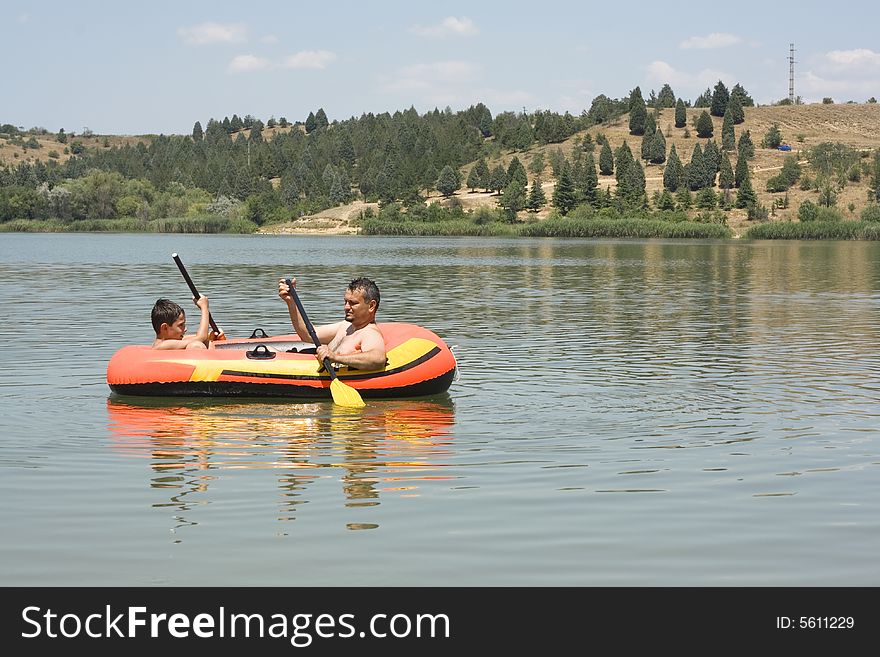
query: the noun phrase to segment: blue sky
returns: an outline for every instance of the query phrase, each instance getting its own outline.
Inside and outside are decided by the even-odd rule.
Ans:
[[[639,84],[645,97],[668,81],[677,95],[691,100],[720,79],[729,87],[739,81],[759,104],[788,97],[789,42],[796,43],[796,93],[811,103],[830,95],[837,103],[880,96],[880,5],[863,2],[778,2],[739,0],[721,3],[667,0],[649,4],[632,2],[472,2],[363,1],[242,3],[223,0],[134,3],[102,1],[0,0],[0,54],[4,63],[0,87],[0,123],[78,132],[87,127],[99,134],[190,133],[194,122],[234,115],[304,120],[309,112],[323,106],[330,120],[413,107],[420,112],[448,106],[455,111],[483,101],[493,112],[543,109],[580,114],[598,93],[620,98]]]

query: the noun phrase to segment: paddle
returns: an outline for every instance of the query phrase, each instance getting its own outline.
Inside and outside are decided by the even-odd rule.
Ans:
[[[171,255],[188,285],[195,299],[198,300],[201,296],[198,292],[194,284],[182,262],[177,253]],[[220,331],[209,311],[209,319],[210,325],[215,333],[219,335]]]
[[[322,363],[332,379],[330,388],[333,400],[337,405],[351,407],[364,407],[365,404],[358,391],[344,383],[339,379],[329,359],[325,357]],[[292,283],[291,279],[284,279],[301,317],[316,348],[321,346],[314,327],[310,321]]]

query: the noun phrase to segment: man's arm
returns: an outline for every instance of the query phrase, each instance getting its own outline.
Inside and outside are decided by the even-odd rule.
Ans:
[[[285,279],[281,278],[278,283],[278,292],[279,296],[287,305],[293,328],[300,339],[306,342],[312,342],[312,339],[293,299]],[[318,339],[321,344],[328,344],[336,335],[345,322],[339,322],[320,326],[314,327]],[[291,282],[294,288],[297,285],[295,277]]]

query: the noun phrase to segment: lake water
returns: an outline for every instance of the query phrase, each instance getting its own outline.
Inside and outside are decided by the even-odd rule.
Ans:
[[[880,585],[880,243],[249,236],[2,234],[0,238],[0,298],[5,318],[0,353],[0,585],[406,585],[608,585],[613,586]],[[304,305],[315,324],[340,320],[343,288],[357,274],[376,278],[383,293],[379,321],[408,321],[431,328],[455,348],[461,376],[441,398],[371,402],[360,412],[322,402],[124,398],[112,395],[105,381],[106,362],[121,345],[151,342],[149,311],[157,296],[171,297],[190,309],[188,288],[170,258],[177,251],[229,336],[246,336],[258,326],[273,334],[291,332],[285,308],[274,290],[278,275],[295,274]]]

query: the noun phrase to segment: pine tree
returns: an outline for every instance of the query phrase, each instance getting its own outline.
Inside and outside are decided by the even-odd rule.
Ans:
[[[714,139],[707,142],[704,148],[703,157],[706,177],[705,182],[706,186],[715,186],[715,177],[720,167],[721,157],[721,153]]]
[[[640,135],[644,134],[646,119],[647,121],[647,110],[639,87],[637,86],[632,92],[630,96],[630,113],[629,126],[630,134],[636,135]]]
[[[481,178],[477,171],[477,167],[476,165],[471,168],[466,181],[467,188],[468,186],[471,190],[471,193],[475,191],[477,187],[481,187],[482,183]]]
[[[505,188],[508,182],[506,171],[502,165],[498,163],[492,170],[490,174],[488,188],[492,191],[499,193]]]
[[[455,171],[450,165],[445,165],[441,171],[438,178],[436,188],[443,196],[448,197],[454,194],[454,192],[458,189],[459,185],[458,177]]]
[[[754,101],[740,84],[738,82],[732,89],[730,94],[733,99],[735,96],[738,100],[742,108],[747,107],[754,107]]]
[[[745,177],[741,182],[738,189],[735,207],[742,209],[749,208],[755,206],[757,202],[757,198],[752,186],[747,168]]]
[[[315,116],[313,112],[309,112],[309,114],[305,122],[305,130],[307,134],[311,134],[317,128],[316,120]]]
[[[315,119],[316,129],[320,129],[327,128],[329,124],[327,116],[323,108],[319,108],[315,114]]]
[[[744,113],[739,96],[732,95],[728,108],[731,112],[734,125],[737,125],[744,122]]]
[[[334,178],[330,188],[329,197],[332,202],[337,205],[348,202],[349,190],[345,189],[341,176],[337,175]]]
[[[607,140],[605,140],[600,152],[599,163],[599,170],[602,175],[612,175],[614,172],[614,158],[611,147]]]
[[[687,171],[687,184],[689,189],[693,191],[700,189],[706,186],[707,174],[702,150],[698,142],[694,147]]]
[[[599,177],[596,173],[596,161],[593,157],[593,153],[588,153],[584,159],[582,193],[586,202],[593,206],[597,205],[598,197],[597,190],[599,186]]]
[[[729,91],[720,79],[713,90],[710,112],[712,116],[723,117],[730,100]]]
[[[670,149],[668,161],[664,171],[663,178],[664,189],[675,192],[681,187],[683,179],[683,169],[681,161],[678,155],[674,143]]]
[[[644,160],[649,160],[651,151],[652,139],[654,135],[657,131],[656,126],[656,121],[652,113],[648,113],[645,122],[645,128],[642,139],[641,148],[641,158]]]
[[[648,160],[653,164],[663,164],[666,160],[666,141],[662,131],[658,131],[652,136],[649,151]]]
[[[675,128],[682,128],[686,126],[686,109],[683,101],[680,97],[675,104]]]
[[[733,116],[731,105],[730,104],[725,112],[722,128],[722,150],[726,152],[733,151],[736,147],[736,143]]]
[[[561,170],[554,189],[552,200],[553,204],[563,216],[576,206],[576,195],[573,182],[571,178],[570,168],[567,162]]]
[[[747,160],[742,151],[740,151],[735,168],[734,183],[734,187],[740,188],[744,180],[745,180],[749,177],[749,173]]]
[[[484,158],[480,158],[474,168],[479,178],[478,186],[484,189],[489,189],[490,172],[487,164]]]
[[[755,148],[750,136],[750,130],[746,130],[741,136],[738,142],[738,155],[749,159],[755,156]]]
[[[869,199],[874,203],[880,203],[880,150],[878,150],[875,155],[872,167],[872,172],[869,193]]]
[[[192,137],[194,142],[199,142],[203,140],[204,136],[203,130],[201,125],[199,121],[196,121],[194,125],[192,133]],[[61,132],[63,133],[63,128]]]
[[[697,136],[701,138],[712,138],[714,131],[714,125],[710,116],[709,113],[704,110],[698,118],[696,124]]]
[[[513,178],[504,189],[498,204],[507,211],[509,221],[515,221],[517,212],[525,208],[527,199],[526,192],[526,188],[523,186],[518,178]]]
[[[520,161],[515,155],[509,165],[507,171],[508,186],[512,180],[518,180],[524,191],[528,187],[527,174],[525,168]]]
[[[727,190],[735,186],[735,178],[732,166],[728,154],[724,153],[722,157],[718,183],[720,188]]]
[[[667,83],[662,86],[657,98],[657,106],[661,108],[671,108],[676,106],[676,97],[670,85]]]
[[[626,141],[624,141],[622,145],[615,151],[615,162],[616,160],[615,177],[619,187],[626,173],[634,162],[634,159],[631,151]]]
[[[527,202],[527,208],[535,212],[539,211],[543,207],[546,202],[546,196],[542,188],[541,179],[538,177],[533,180]]]

